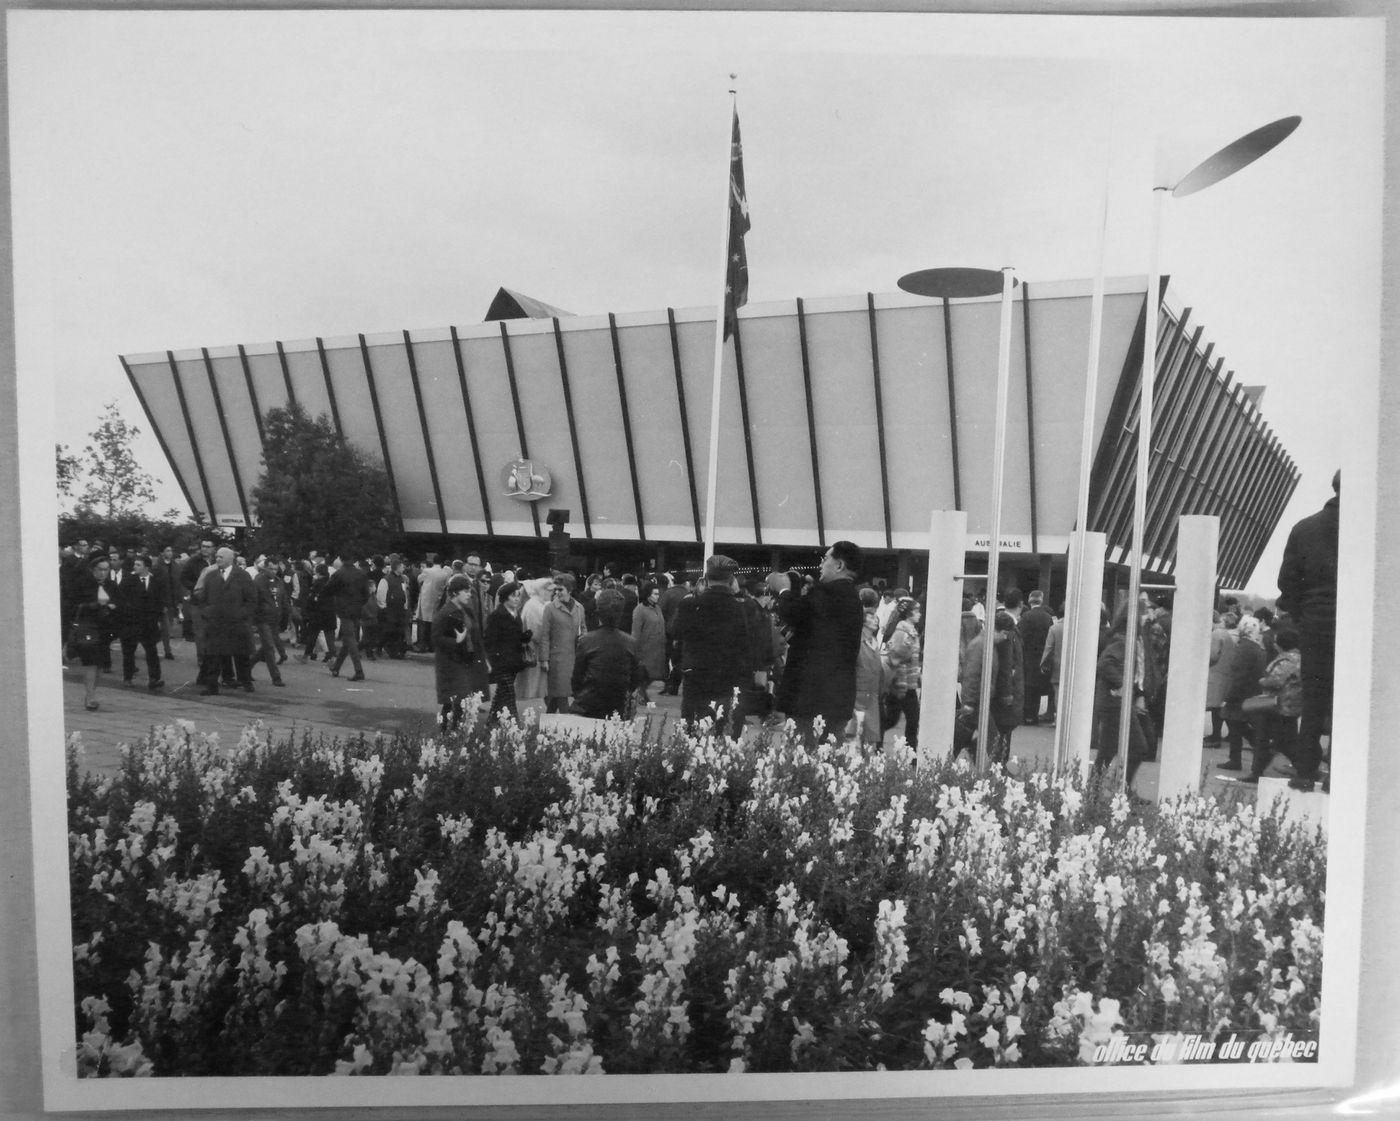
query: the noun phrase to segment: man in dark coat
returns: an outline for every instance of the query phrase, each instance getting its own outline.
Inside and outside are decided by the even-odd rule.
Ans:
[[[677,695],[680,691],[680,682],[681,670],[679,644],[675,641],[674,631],[677,612],[681,604],[692,592],[688,582],[676,577],[668,576],[668,583],[661,594],[659,602],[667,637],[668,655],[670,666],[663,695]]]
[[[1055,619],[1043,604],[1043,593],[1035,589],[1028,597],[1029,608],[1023,613],[1017,626],[1024,657],[1024,679],[1025,685],[1024,724],[1035,725],[1039,723],[1042,696],[1050,696],[1048,716],[1053,722],[1055,697],[1050,688],[1049,676],[1040,665],[1049,631]]]
[[[202,637],[203,605],[194,602],[194,591],[201,574],[215,563],[214,542],[208,539],[200,541],[199,549],[181,566],[179,579],[183,592],[183,638],[196,644],[196,658],[202,663],[200,644]]]
[[[281,612],[280,595],[280,578],[277,571],[278,565],[275,558],[261,557],[256,567],[256,574],[253,579],[256,596],[253,622],[259,641],[256,660],[267,664],[272,685],[279,687],[284,685],[279,668],[279,653],[277,649],[276,629],[280,621]]]
[[[403,560],[396,554],[390,554],[376,592],[380,608],[381,640],[387,656],[393,659],[403,659],[406,653],[410,602],[416,602],[411,598],[409,577],[405,574]]]
[[[214,554],[215,569],[202,575],[191,599],[201,608],[203,636],[200,669],[198,680],[201,695],[213,695],[219,692],[221,665],[226,656],[232,658],[238,683],[247,692],[253,692],[250,669],[253,621],[257,595],[252,580],[247,571],[234,565],[235,554],[231,548],[223,547]]]
[[[145,654],[149,689],[154,692],[163,688],[161,661],[157,648],[168,595],[164,582],[157,573],[153,572],[150,557],[139,554],[134,560],[132,571],[117,588],[116,615],[122,654],[124,684],[131,686],[136,672],[136,649],[139,644]]]
[[[174,564],[174,550],[172,546],[166,545],[158,555],[152,557],[150,568],[153,575],[158,578],[165,593],[165,599],[160,621],[160,636],[163,647],[163,655],[166,660],[173,660],[174,656],[170,644],[176,612],[182,597]]]
[[[1312,790],[1322,757],[1320,737],[1328,734],[1330,744],[1335,654],[1340,471],[1333,478],[1334,494],[1320,511],[1296,523],[1288,536],[1279,576],[1278,608],[1292,616],[1298,630],[1302,680],[1302,714],[1294,758],[1296,774],[1289,785],[1302,790]]]
[[[629,573],[622,575],[620,591],[624,598],[624,605],[619,629],[628,634],[632,633],[634,613],[639,603],[639,590],[635,575]]]
[[[619,628],[627,603],[621,591],[605,589],[595,598],[599,627],[579,638],[571,681],[571,691],[574,699],[570,710],[573,714],[606,719],[616,713],[627,714],[629,694],[645,687],[649,676],[637,656],[635,640]]]
[[[816,719],[822,720],[822,736],[841,734],[853,716],[856,688],[856,670],[865,612],[854,584],[862,562],[861,548],[850,541],[837,541],[823,554],[817,582],[806,583],[794,572],[787,573],[788,587],[779,593],[777,617],[790,631],[788,657],[775,705],[798,724],[809,744],[816,740]]]
[[[348,654],[354,667],[353,681],[363,681],[364,677],[359,646],[359,628],[365,604],[370,594],[370,582],[366,572],[352,563],[344,562],[331,575],[321,595],[333,602],[339,623],[339,648],[330,669],[332,677],[339,677],[341,668]]]
[[[771,696],[768,686],[768,673],[776,658],[777,633],[769,611],[735,579],[731,583],[731,590],[745,614],[750,672],[740,684],[740,692],[732,714],[732,737],[739,738],[750,714],[761,720],[769,715],[771,708]],[[766,590],[761,583],[758,588]]]
[[[676,611],[674,635],[678,645],[681,673],[681,716],[689,725],[712,716],[716,729],[725,728],[726,717],[732,705],[734,690],[752,681],[752,668],[749,662],[750,647],[744,609],[733,593],[738,564],[727,556],[715,555],[705,561],[704,588],[683,600]]]

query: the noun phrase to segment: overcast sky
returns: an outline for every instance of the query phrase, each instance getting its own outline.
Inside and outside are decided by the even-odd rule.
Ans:
[[[117,360],[118,354],[478,323],[502,284],[580,314],[712,305],[719,289],[730,86],[737,87],[753,228],[748,241],[752,303],[893,290],[900,274],[935,265],[1013,266],[1031,283],[1094,275],[1103,180],[1111,177],[1108,274],[1145,274],[1154,167],[1177,177],[1229,140],[1278,117],[1301,114],[1299,131],[1265,159],[1214,189],[1169,204],[1161,265],[1240,382],[1267,387],[1262,410],[1303,474],[1280,531],[1325,500],[1334,468],[1372,487],[1379,311],[1383,31],[1380,21],[754,13],[284,12],[8,12],[19,376],[54,382],[56,438],[80,448],[107,400],[148,428]],[[182,504],[174,479],[149,432],[134,450],[160,482],[160,508]],[[1282,546],[1276,535],[1249,587],[1272,594]]]

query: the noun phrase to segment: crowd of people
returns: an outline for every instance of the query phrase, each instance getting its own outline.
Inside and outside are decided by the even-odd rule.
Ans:
[[[120,645],[123,684],[134,688],[143,672],[135,654],[144,653],[145,684],[152,692],[164,688],[163,663],[174,659],[173,638],[193,644],[201,697],[232,689],[254,692],[254,670],[263,665],[271,686],[285,687],[281,668],[291,656],[303,663],[320,659],[332,676],[363,681],[366,661],[432,655],[440,723],[456,727],[472,698],[482,697],[491,720],[536,703],[549,712],[590,716],[629,715],[654,692],[679,696],[683,718],[735,731],[748,722],[793,717],[810,734],[847,731],[872,744],[902,719],[910,742],[917,742],[921,605],[905,590],[858,582],[860,548],[839,541],[820,559],[815,577],[794,571],[741,581],[736,561],[712,556],[695,582],[674,574],[596,573],[582,580],[573,573],[495,571],[478,550],[451,561],[432,554],[411,563],[401,556],[242,556],[208,538],[192,553],[177,555],[172,547],[149,553],[81,541],[60,551],[60,595],[65,661],[81,662],[87,708],[96,710],[98,675],[114,670],[113,644]]]
[[[876,749],[893,728],[918,746],[924,608],[911,589],[864,577],[861,547],[839,540],[822,553],[814,574],[795,569],[744,578],[733,558],[711,555],[695,582],[673,574],[596,573],[582,581],[571,571],[495,572],[478,550],[448,562],[429,552],[420,563],[395,554],[367,557],[245,557],[205,539],[193,554],[143,553],[79,541],[60,555],[64,655],[83,666],[86,708],[96,710],[98,675],[113,670],[112,643],[119,643],[123,681],[134,688],[143,654],[147,689],[159,692],[175,634],[194,644],[200,695],[254,688],[253,669],[265,665],[271,686],[281,687],[289,650],[300,663],[321,659],[335,678],[350,664],[352,682],[365,680],[364,661],[432,655],[439,723],[455,728],[474,699],[489,705],[488,718],[518,717],[521,703],[589,717],[630,716],[655,691],[679,696],[682,720],[738,735],[747,723],[792,720],[808,742],[836,734]],[[1220,770],[1244,772],[1244,744],[1253,749],[1246,782],[1257,782],[1277,754],[1292,761],[1295,786],[1311,790],[1325,757],[1319,740],[1329,735],[1336,592],[1336,497],[1323,511],[1294,528],[1280,575],[1279,611],[1246,611],[1230,598],[1221,602],[1210,647],[1205,746],[1229,749]],[[955,750],[975,752],[984,670],[991,674],[988,759],[1006,761],[1016,727],[1054,721],[1065,646],[1063,619],[1036,589],[1025,597],[1014,587],[993,598],[967,596],[960,625]],[[1131,691],[1126,781],[1160,747],[1171,639],[1170,598],[1141,597],[1135,656],[1125,651],[1127,608],[1104,613],[1098,638],[1092,743],[1096,768],[1103,769],[1117,756],[1124,689]]]

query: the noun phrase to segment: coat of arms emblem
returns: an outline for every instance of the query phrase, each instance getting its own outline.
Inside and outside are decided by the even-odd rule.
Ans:
[[[501,475],[506,495],[528,501],[532,501],[550,496],[552,483],[549,471],[544,467],[524,458],[518,458],[504,467]]]

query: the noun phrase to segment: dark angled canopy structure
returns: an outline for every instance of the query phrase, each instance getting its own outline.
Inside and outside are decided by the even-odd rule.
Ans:
[[[531,539],[548,536],[548,509],[567,508],[576,540],[694,545],[701,541],[714,347],[714,308],[573,317],[502,289],[523,315],[437,329],[124,355],[121,360],[192,508],[223,527],[254,524],[248,497],[261,471],[261,419],[268,409],[295,400],[312,415],[327,414],[344,436],[382,456],[407,534]],[[816,549],[843,537],[879,553],[922,552],[932,509],[967,510],[970,558],[988,546],[999,296],[938,300],[902,292],[748,305],[724,363],[716,531],[720,544]],[[1220,518],[1219,582],[1244,585],[1298,482],[1298,472],[1251,397],[1164,283],[1145,551],[1145,570],[1168,578],[1175,568],[1177,515],[1210,513]],[[1017,287],[1001,550],[1012,561],[1063,555],[1075,514],[1090,314],[1089,282],[1030,282]],[[1122,560],[1132,525],[1132,487],[1146,281],[1139,277],[1108,281],[1102,335],[1089,528],[1107,533],[1114,564]]]
[[[532,318],[545,319],[556,317],[569,317],[571,313],[559,309],[532,297],[501,287],[493,299],[485,317],[486,321],[494,321]]]

